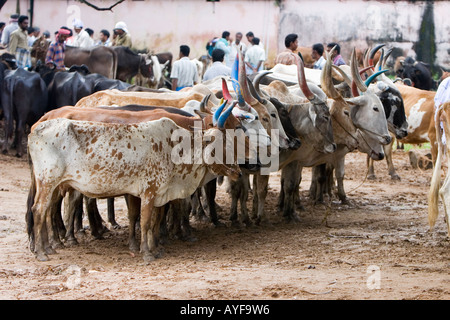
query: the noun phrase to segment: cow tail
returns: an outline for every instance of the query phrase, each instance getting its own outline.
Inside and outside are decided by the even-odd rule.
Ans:
[[[29,154],[29,149],[28,151],[28,161],[30,169],[31,175],[31,180],[27,201],[27,209],[25,217],[27,229],[27,233],[29,238],[31,251],[34,251],[34,231],[33,233],[34,225],[34,219],[32,209],[34,204],[36,192],[36,183],[35,179],[33,166],[31,158]]]
[[[442,142],[442,138],[440,124],[440,120],[439,120],[443,110],[442,105],[437,111],[435,115],[436,142],[438,145],[438,152],[436,161],[433,169],[433,173],[430,185],[430,189],[428,195],[428,219],[430,230],[434,227],[439,213],[438,203],[439,199],[439,193],[441,178],[441,169],[443,152],[444,147]]]

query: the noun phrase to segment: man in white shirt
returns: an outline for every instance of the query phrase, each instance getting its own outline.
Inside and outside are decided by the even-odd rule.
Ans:
[[[19,28],[18,23],[19,14],[13,14],[10,16],[10,20],[9,23],[4,29],[2,33],[1,44],[4,46],[8,46],[10,41],[10,35],[11,33]]]
[[[259,42],[259,38],[255,37],[252,40],[252,44],[253,44],[246,52],[244,61],[246,65],[246,71],[247,75],[250,75],[257,72],[262,70],[263,68],[263,64],[266,58],[265,57],[265,50],[261,47],[259,46],[260,40]]]
[[[317,69],[322,70],[326,63],[326,61],[323,56],[324,48],[322,44],[321,43],[317,43],[312,46],[312,52],[311,56],[313,60],[317,60],[316,61],[313,66],[313,69]]]
[[[218,39],[215,45],[215,49],[220,49],[224,51],[225,55],[225,61],[228,61],[230,57],[231,49],[229,42],[231,40],[230,36],[230,32],[226,31],[225,30],[222,34],[222,38]]]
[[[434,100],[435,102],[435,111],[439,108],[440,105],[446,102],[450,101],[450,77],[447,77],[441,82],[436,92]],[[446,144],[446,140],[445,135],[442,135],[442,141],[445,145]],[[443,126],[442,121],[440,124],[442,130],[444,129]],[[435,116],[438,113],[436,112],[435,112]],[[436,122],[439,119],[435,119]]]
[[[83,48],[88,48],[92,47],[93,43],[91,38],[89,34],[83,29],[83,23],[80,19],[75,19],[73,23],[74,31],[75,31],[74,38],[73,46]]]
[[[170,77],[172,80],[172,90],[178,91],[186,87],[191,87],[198,83],[199,76],[195,65],[189,58],[190,48],[186,45],[181,45],[180,48],[179,60],[175,61],[173,65]]]
[[[242,47],[242,51],[245,55],[247,48],[247,46],[241,41],[243,36],[242,32],[237,32],[235,36],[235,40],[231,43],[230,49],[230,53],[228,57],[228,60],[226,60],[226,65],[231,68],[232,68],[236,58],[237,52],[238,54],[239,47]]]
[[[219,49],[214,49],[212,52],[212,58],[213,62],[212,66],[207,69],[203,77],[203,82],[208,80],[213,79],[219,76],[231,76],[231,68],[223,64],[225,54],[223,50]]]

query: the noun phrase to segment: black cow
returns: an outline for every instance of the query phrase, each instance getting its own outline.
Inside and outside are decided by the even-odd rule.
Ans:
[[[129,81],[139,73],[146,78],[153,78],[153,64],[151,60],[147,55],[143,54],[137,54],[127,47],[123,46],[110,47],[116,52],[118,61],[117,66],[116,79],[118,79],[125,82]]]
[[[14,127],[14,120],[16,123],[14,144],[16,147],[16,156],[21,157],[24,152],[22,145],[22,141],[27,125],[32,126],[47,110],[47,89],[45,83],[38,73],[27,71],[23,69],[6,70],[1,90],[1,99],[3,107],[4,117],[5,140],[3,144],[2,151],[5,155],[8,151],[8,140],[13,137]]]
[[[416,61],[411,57],[406,57],[405,59],[400,61],[400,67],[396,70],[397,76],[403,79],[410,79],[413,87],[424,90],[430,90],[434,88],[434,83],[431,72],[429,64],[420,61]]]

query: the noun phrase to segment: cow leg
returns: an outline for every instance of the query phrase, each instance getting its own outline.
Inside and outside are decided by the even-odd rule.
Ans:
[[[140,251],[143,255],[144,262],[149,263],[156,258],[151,251],[151,247],[153,250],[153,246],[152,223],[154,209],[153,207],[154,199],[150,192],[146,192],[141,198],[141,218],[140,222],[141,228],[141,238]]]
[[[388,172],[391,177],[392,180],[401,180],[400,176],[397,174],[393,163],[393,149],[392,151],[393,143],[394,138],[389,145],[385,145],[383,146],[385,154],[386,160],[388,167]]]
[[[374,172],[374,161],[368,154],[367,157],[367,164],[368,172],[367,179],[370,180],[375,180],[376,178],[376,176]]]
[[[323,204],[324,202],[324,194],[326,186],[327,181],[326,168],[326,164],[321,164],[312,168],[312,179],[310,189],[310,198],[313,200],[314,204]]]
[[[22,142],[24,134],[25,128],[25,124],[23,120],[21,119],[19,119],[16,123],[16,131],[14,140],[15,142],[14,143],[16,150],[16,157],[21,158],[23,155],[23,147]],[[20,118],[20,116],[17,117]]]
[[[284,190],[284,203],[283,216],[287,222],[298,221],[299,219],[295,212],[295,194],[298,190],[299,186],[299,180],[301,169],[298,162],[294,161],[285,166],[282,171],[282,174],[284,174],[284,183],[282,187]]]
[[[206,215],[200,201],[200,188],[198,188],[191,197],[192,207],[192,214],[194,218],[198,221],[206,221],[207,219]]]
[[[209,182],[202,188],[208,207],[209,211],[209,215],[212,223],[216,226],[224,226],[224,224],[219,221],[217,213],[217,205],[215,201],[217,189],[217,179],[214,179]]]
[[[49,239],[51,247],[56,249],[65,247],[61,241],[60,236],[63,238],[65,229],[64,224],[61,225],[62,220],[61,217],[61,207],[63,198],[58,192],[57,196],[57,200],[51,204],[50,211],[50,223],[49,230],[51,230],[49,235]]]
[[[80,207],[82,211],[82,205],[83,197],[81,193],[77,191],[72,189],[67,192],[64,200],[65,214],[67,219],[66,220],[67,229],[65,237],[66,241],[68,245],[77,245],[78,242],[75,236],[75,217]]]
[[[86,211],[88,218],[91,231],[91,235],[96,239],[103,239],[102,235],[109,230],[103,225],[103,221],[101,216],[98,210],[97,201],[95,198],[84,197],[85,203]]]
[[[115,198],[107,198],[107,208],[108,218],[108,222],[112,225],[113,229],[119,229],[122,227],[116,222],[115,217],[115,209],[114,202]]]
[[[162,256],[163,252],[163,248],[160,244],[160,228],[162,219],[164,215],[165,206],[161,206],[163,207],[154,207],[153,210],[154,211],[153,215],[151,219],[151,234],[149,246],[150,247],[150,251],[156,259]]]
[[[238,215],[237,211],[238,201],[241,191],[242,177],[241,177],[236,181],[229,181],[229,189],[231,197],[230,212],[230,216],[229,218],[233,225],[239,224],[238,223]]]
[[[41,186],[37,186],[36,200],[32,208],[34,224],[33,230],[34,234],[35,244],[35,252],[37,260],[42,261],[48,261],[48,254],[54,253],[54,251],[51,247],[48,241],[47,222],[47,216],[49,215],[50,207],[52,203],[57,201],[57,190],[50,190],[50,188],[45,186]]]
[[[257,197],[257,211],[258,215],[257,216],[256,223],[257,225],[264,224],[269,224],[269,222],[264,210],[265,200],[267,195],[268,187],[269,175],[263,175],[259,173],[255,174],[256,178],[256,184],[254,184],[254,189],[257,188],[254,191],[254,196],[256,193]]]
[[[345,157],[342,157],[336,162],[335,167],[335,173],[337,184],[337,195],[340,200],[342,204],[348,204],[348,202],[344,188],[345,165]]]
[[[242,182],[239,196],[239,200],[241,211],[241,215],[242,223],[244,223],[247,227],[251,225],[251,221],[248,214],[247,202],[248,198],[248,194],[250,189],[249,180],[249,175],[245,173],[243,173],[241,179],[242,177]]]
[[[139,245],[136,238],[136,224],[138,220],[140,214],[141,200],[140,198],[129,195],[126,196],[127,200],[128,207],[129,229],[129,247],[130,251],[135,252],[139,252]]]
[[[13,109],[12,111],[13,106],[12,101],[11,102],[12,96],[9,95],[11,94],[7,94],[7,90],[1,90],[4,92],[0,92],[1,95],[1,99],[3,107],[3,113],[4,119],[3,123],[4,131],[4,141],[2,147],[2,153],[7,155],[8,151],[8,142],[9,140],[12,136],[14,130]]]

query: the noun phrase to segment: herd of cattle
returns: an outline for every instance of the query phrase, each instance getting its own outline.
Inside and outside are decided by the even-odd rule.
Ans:
[[[21,141],[28,125],[30,131],[27,144],[31,175],[26,217],[31,250],[42,262],[65,243],[76,244],[75,232],[81,228],[84,200],[92,235],[99,238],[106,229],[96,206],[96,198],[108,198],[108,221],[117,228],[114,213],[114,197],[124,196],[128,207],[130,250],[141,252],[146,263],[160,256],[162,239],[169,234],[182,238],[191,238],[190,215],[207,215],[213,224],[221,224],[217,216],[215,198],[218,179],[226,178],[231,199],[230,216],[231,223],[258,224],[269,222],[264,209],[270,175],[262,173],[265,165],[259,161],[263,147],[278,155],[276,171],[281,169],[280,210],[287,221],[298,221],[295,208],[300,205],[299,188],[303,167],[314,167],[310,195],[314,201],[319,202],[334,189],[334,176],[337,183],[337,195],[342,202],[347,201],[343,183],[346,154],[356,150],[367,154],[369,161],[387,159],[391,179],[400,179],[395,171],[391,156],[393,139],[410,144],[431,143],[433,162],[442,154],[434,117],[434,92],[413,87],[388,79],[383,68],[389,55],[381,46],[366,51],[361,69],[354,49],[349,66],[333,67],[330,58],[322,71],[305,68],[301,59],[296,66],[279,65],[250,77],[246,77],[243,53],[239,52],[230,78],[220,77],[177,92],[166,89],[151,89],[124,81],[139,74],[152,80],[170,64],[171,58],[157,59],[122,48],[108,49],[119,58],[108,64],[94,60],[95,52],[73,52],[74,67],[67,72],[57,72],[39,62],[32,72],[21,69],[10,70],[12,61],[5,57],[0,65],[1,104],[5,135],[2,151],[7,154],[13,132],[17,157],[24,154]],[[230,153],[230,142],[234,147],[234,157],[229,161],[213,161],[205,156],[200,161],[175,164],[172,158],[177,143],[173,139],[174,132],[180,132],[194,141],[199,120],[201,124],[202,145],[205,151],[220,140],[223,154]],[[247,209],[250,176],[253,176],[253,204],[251,218]],[[228,130],[239,132],[246,138],[239,140],[222,133]],[[257,138],[260,148],[256,153],[249,151],[249,142]],[[244,159],[238,157],[238,148],[244,151]],[[140,227],[140,244],[136,235],[136,227]],[[375,177],[371,163],[370,178]],[[240,201],[240,220],[237,212]]]

